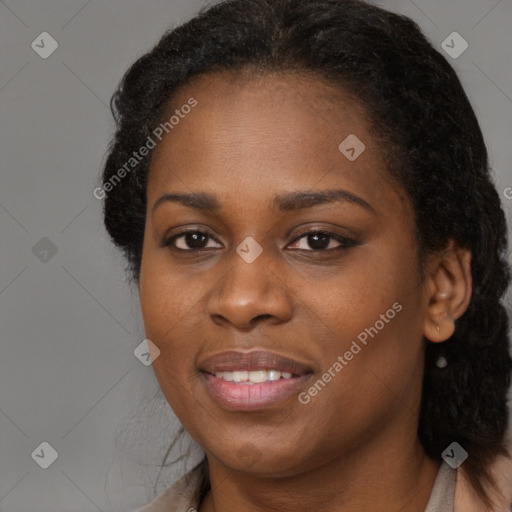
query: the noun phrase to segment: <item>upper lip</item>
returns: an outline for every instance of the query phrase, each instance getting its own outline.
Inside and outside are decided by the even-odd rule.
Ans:
[[[230,350],[209,357],[199,365],[200,370],[207,373],[213,374],[226,371],[243,370],[250,371],[271,369],[283,372],[288,372],[300,376],[311,372],[310,368],[292,359],[276,353],[263,350],[256,350],[245,352],[234,350]]]

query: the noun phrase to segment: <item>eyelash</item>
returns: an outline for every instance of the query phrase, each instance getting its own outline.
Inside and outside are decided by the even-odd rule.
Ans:
[[[316,253],[333,251],[347,249],[358,245],[357,241],[353,239],[325,230],[318,229],[320,230],[311,230],[298,234],[291,243],[293,244],[309,235],[323,235],[333,239],[341,245],[338,247],[327,249],[311,249],[307,250],[303,249],[293,249],[297,250]],[[212,235],[206,231],[191,229],[182,231],[164,240],[161,245],[163,247],[170,247],[176,251],[189,252],[203,252],[211,249],[206,248],[196,249],[183,249],[175,247],[173,244],[177,239],[182,237],[189,233],[193,233],[206,235],[210,239],[214,240],[218,243]]]

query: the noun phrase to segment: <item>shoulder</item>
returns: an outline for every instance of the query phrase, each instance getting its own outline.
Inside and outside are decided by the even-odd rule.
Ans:
[[[455,493],[454,512],[508,512],[512,511],[512,459],[502,456],[498,456],[494,462],[490,470],[496,481],[499,488],[499,493],[491,488],[487,488],[492,500],[496,503],[496,507],[492,509],[486,508],[472,487],[463,471],[457,470]]]
[[[149,503],[133,512],[187,512],[192,509],[196,509],[199,505],[199,491],[202,486],[204,477],[202,468],[198,466],[188,472]]]

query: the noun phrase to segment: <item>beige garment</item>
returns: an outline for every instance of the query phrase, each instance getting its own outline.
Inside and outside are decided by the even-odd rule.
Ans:
[[[173,484],[157,497],[148,504],[133,512],[196,512],[200,503],[201,497],[198,492],[204,477],[204,470],[202,465],[198,465]]]
[[[485,507],[478,497],[463,473],[458,470],[455,492],[455,512],[508,512],[512,511],[512,460],[508,458],[500,456],[493,465],[491,471],[502,493],[498,494],[491,489],[488,491],[491,497],[496,504],[496,507],[490,510]]]
[[[474,492],[462,471],[451,469],[446,463],[442,463],[435,481],[431,496],[425,512],[512,512],[512,460],[501,457],[493,466],[492,472],[496,477],[502,491],[501,495],[491,494],[499,505],[491,510],[487,509]],[[173,484],[169,488],[148,504],[133,512],[196,512],[199,506],[201,498],[199,491],[204,478],[204,469],[200,464]]]

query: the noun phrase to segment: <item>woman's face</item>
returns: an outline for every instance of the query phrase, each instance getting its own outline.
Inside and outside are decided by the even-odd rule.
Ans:
[[[305,471],[342,455],[354,458],[373,442],[388,446],[416,436],[423,365],[423,329],[428,302],[426,288],[420,278],[412,208],[403,191],[387,176],[382,149],[372,137],[363,110],[350,100],[327,99],[328,86],[315,79],[290,75],[271,75],[242,82],[222,74],[198,78],[180,91],[173,104],[180,118],[154,151],[147,188],[147,214],[140,282],[140,295],[146,335],[161,351],[152,365],[166,398],[186,429],[205,451],[209,459],[232,469],[275,475],[290,475]],[[192,97],[198,102],[193,108],[182,108]]]

